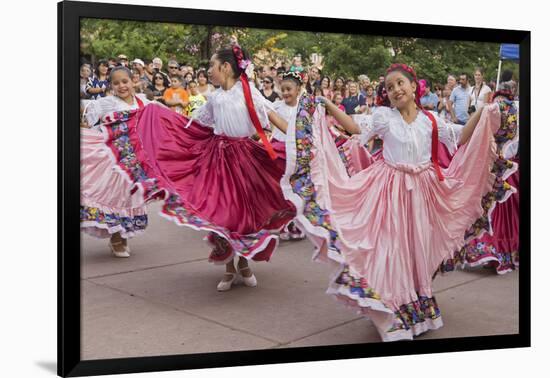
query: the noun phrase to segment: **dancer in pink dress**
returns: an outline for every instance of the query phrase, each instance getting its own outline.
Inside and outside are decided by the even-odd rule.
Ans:
[[[136,183],[147,200],[163,197],[164,204],[161,215],[181,225],[210,232],[206,238],[213,248],[209,261],[226,265],[226,273],[216,288],[220,291],[227,291],[240,277],[248,287],[258,283],[247,260],[268,261],[278,243],[277,232],[295,216],[295,208],[283,198],[279,182],[284,172],[284,167],[276,163],[277,156],[263,131],[270,123],[286,132],[287,123],[274,111],[271,103],[263,97],[257,89],[250,85],[245,70],[250,63],[239,46],[235,45],[231,48],[219,50],[211,58],[208,73],[213,84],[221,86],[209,95],[208,102],[194,112],[192,119],[151,104],[142,110],[115,114],[107,143],[116,155],[118,163]],[[256,133],[260,135],[261,145],[250,137]],[[233,261],[238,256],[238,272]]]
[[[328,100],[322,99],[327,109],[348,132],[361,135],[363,144],[376,134],[384,141],[383,157],[350,177],[340,159],[336,158],[338,152],[326,125],[323,107],[316,110],[308,99],[302,99],[296,124],[288,127],[287,136],[296,140],[293,153],[287,152],[288,171],[282,182],[284,193],[297,207],[297,222],[317,248],[316,258],[337,263],[338,270],[328,291],[356,308],[372,320],[384,341],[411,339],[417,334],[443,326],[440,311],[432,291],[432,278],[444,260],[448,259],[468,241],[490,227],[489,215],[496,202],[505,200],[514,191],[504,180],[517,166],[498,158],[494,134],[501,128],[513,128],[497,103],[477,112],[459,133],[452,133],[444,122],[423,111],[419,103],[418,85],[414,71],[406,65],[396,64],[389,67],[385,80],[387,94],[394,108],[380,107],[373,115],[372,129],[363,130]],[[438,165],[438,141],[443,141],[451,151],[456,143],[460,146],[447,170]],[[458,134],[459,140],[452,140]]]
[[[146,107],[149,102],[144,95],[135,95],[131,80],[130,70],[123,67],[117,67],[111,71],[109,81],[114,91],[114,96],[109,96],[90,101],[86,107],[83,116],[84,122],[81,131],[81,157],[80,164],[81,170],[80,189],[80,226],[83,231],[93,236],[101,238],[110,238],[109,246],[115,257],[130,257],[130,250],[127,239],[143,232],[148,224],[145,202],[140,195],[131,195],[130,189],[133,182],[122,172],[113,168],[113,157],[111,152],[105,145],[105,140],[108,134],[108,116],[114,112],[124,111]]]

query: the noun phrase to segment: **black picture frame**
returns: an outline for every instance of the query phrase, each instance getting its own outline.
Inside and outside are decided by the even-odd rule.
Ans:
[[[530,305],[530,166],[530,153],[522,154],[521,166],[520,199],[520,245],[522,264],[519,276],[520,293],[519,304],[519,333],[514,335],[485,336],[447,339],[416,340],[414,349],[406,342],[363,344],[361,348],[352,348],[346,345],[198,354],[82,361],[80,357],[80,255],[73,252],[80,249],[79,209],[79,129],[75,126],[79,121],[77,85],[79,62],[79,18],[106,18],[126,20],[203,24],[326,32],[334,29],[343,33],[417,37],[520,44],[520,122],[523,126],[520,141],[520,151],[530,151],[530,32],[526,31],[369,21],[190,9],[65,1],[58,3],[58,201],[58,348],[58,375],[63,376],[75,376],[146,372],[233,366],[344,359],[383,356],[510,348],[529,347],[531,342]]]

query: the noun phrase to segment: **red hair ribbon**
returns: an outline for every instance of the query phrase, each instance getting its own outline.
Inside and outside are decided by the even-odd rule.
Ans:
[[[438,156],[438,130],[437,123],[434,116],[429,112],[424,109],[421,104],[420,99],[422,97],[421,88],[420,84],[417,79],[416,73],[413,68],[405,64],[393,64],[387,69],[387,74],[392,73],[390,72],[401,70],[409,73],[413,77],[413,81],[416,83],[415,102],[417,106],[430,120],[432,124],[432,135],[431,158],[437,175],[440,181],[444,180],[439,163]]]
[[[245,99],[250,118],[264,145],[266,149],[268,154],[274,161],[277,157],[276,153],[275,153],[271,144],[267,138],[262,127],[258,117],[252,100],[251,91],[247,75],[244,72],[241,76],[241,80]]]
[[[255,109],[253,101],[248,77],[244,71],[249,63],[249,61],[245,60],[242,50],[238,44],[234,44],[232,48],[238,65],[243,71],[240,77],[242,83],[243,91],[248,112],[251,120],[268,154],[272,160],[276,160],[277,156],[263,129]]]

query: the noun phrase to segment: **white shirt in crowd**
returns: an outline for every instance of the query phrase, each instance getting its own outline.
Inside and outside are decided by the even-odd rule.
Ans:
[[[492,92],[491,91],[490,87],[483,83],[478,95],[478,91],[475,86],[475,85],[471,87],[470,98],[470,102],[471,106],[473,105],[478,109],[484,105],[486,104],[485,100],[488,93]]]

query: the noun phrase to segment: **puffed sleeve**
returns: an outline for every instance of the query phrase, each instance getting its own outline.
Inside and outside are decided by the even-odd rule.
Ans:
[[[192,119],[191,117],[187,126],[189,126],[193,120],[197,122],[203,126],[210,127],[214,127],[215,121],[213,109],[213,102],[211,97],[205,104],[198,108],[193,112]]]
[[[366,144],[371,139],[375,136],[377,136],[381,139],[384,139],[384,136],[389,129],[389,117],[391,109],[387,107],[379,107],[373,112],[372,116],[368,116],[361,117],[362,121],[358,124],[361,129],[361,134],[360,139],[362,144]]]
[[[458,143],[461,137],[464,126],[462,125],[449,122],[438,116],[433,116],[436,120],[438,128],[438,135],[439,141],[443,143],[447,148],[450,153],[454,153],[458,147]]]
[[[102,116],[106,114],[111,107],[109,104],[111,100],[109,96],[95,100],[91,100],[88,104],[84,110],[84,116],[89,127],[98,126],[99,121],[100,121]]]

